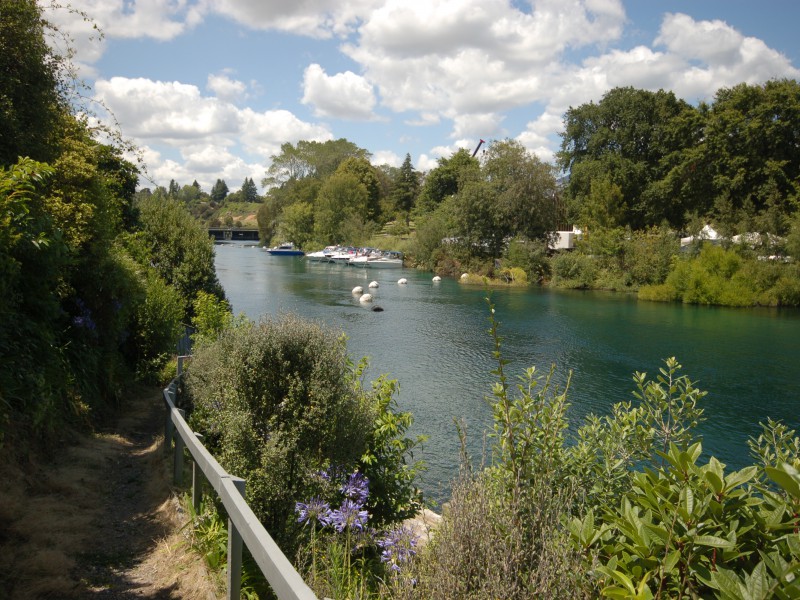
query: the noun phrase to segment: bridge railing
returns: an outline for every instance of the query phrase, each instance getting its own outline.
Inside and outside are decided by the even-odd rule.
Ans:
[[[186,422],[184,411],[175,406],[178,382],[183,370],[184,356],[179,356],[178,361],[178,375],[163,392],[167,413],[165,425],[165,449],[173,451],[173,477],[176,485],[183,486],[184,448],[192,456],[192,501],[195,508],[199,512],[204,479],[220,498],[229,516],[228,532],[227,599],[239,600],[241,590],[242,560],[243,543],[247,547],[279,600],[318,600],[315,595],[274,541],[245,501],[245,481],[227,473],[202,444],[200,435],[193,432]]]

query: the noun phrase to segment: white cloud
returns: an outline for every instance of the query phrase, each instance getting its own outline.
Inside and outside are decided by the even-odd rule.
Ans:
[[[303,85],[304,89],[302,103],[313,106],[316,115],[353,120],[368,120],[373,118],[373,111],[376,101],[372,87],[364,78],[349,71],[331,76],[327,75],[320,65],[313,64],[305,69]]]
[[[381,165],[386,165],[399,168],[402,164],[405,157],[401,157],[392,151],[385,150],[383,151],[377,151],[373,153],[371,160],[371,164],[378,166]]]
[[[316,38],[342,37],[351,33],[364,15],[368,15],[374,7],[380,4],[380,0],[350,0],[346,2],[333,2],[326,0],[207,0],[206,6],[215,12],[228,17],[250,28],[278,30]]]
[[[219,99],[233,103],[240,102],[246,99],[247,86],[243,82],[236,80],[230,78],[226,73],[216,75],[210,74],[207,80],[207,88],[215,94]]]
[[[302,121],[288,111],[280,110],[258,112],[248,108],[240,109],[215,97],[203,96],[196,86],[178,83],[116,77],[109,80],[96,81],[95,88],[97,96],[113,113],[123,132],[142,148],[150,175],[160,184],[171,178],[181,181],[180,177],[196,179],[204,186],[203,175],[207,174],[212,184],[220,174],[230,173],[243,180],[245,176],[260,179],[267,167],[270,157],[280,151],[281,143],[303,140],[324,141],[333,137],[325,127]],[[176,160],[162,158],[162,150],[175,148],[183,159],[178,168]],[[254,177],[254,165],[260,165]]]

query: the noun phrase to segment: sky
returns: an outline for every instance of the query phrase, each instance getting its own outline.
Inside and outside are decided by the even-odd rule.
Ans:
[[[371,153],[372,164],[400,166],[408,153],[415,168],[425,173],[460,148],[474,150],[480,141],[515,139],[544,162],[552,163],[560,145],[564,114],[569,108],[600,101],[607,91],[620,86],[669,91],[690,103],[710,102],[720,88],[784,78],[800,79],[800,0],[437,0],[69,0],[90,19],[60,8],[47,17],[72,38],[75,63],[97,118],[116,123],[122,135],[137,146],[147,168],[139,187],[198,182],[207,193],[219,178],[234,192],[250,177],[259,185],[281,144],[345,138]]]

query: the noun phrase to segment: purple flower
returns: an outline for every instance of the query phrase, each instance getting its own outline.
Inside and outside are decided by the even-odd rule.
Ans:
[[[350,475],[345,483],[339,488],[345,497],[356,502],[361,505],[365,503],[369,493],[369,482],[367,478],[356,471]]]
[[[318,521],[322,526],[326,526],[330,524],[332,514],[328,503],[318,498],[312,498],[308,503],[296,502],[295,510],[298,515],[298,523],[304,523]]]
[[[369,517],[368,512],[362,508],[361,504],[357,503],[350,499],[346,498],[339,509],[335,509],[330,512],[330,524],[340,533],[348,528],[362,531]]]
[[[406,526],[402,526],[391,531],[387,532],[385,536],[377,541],[378,546],[382,548],[381,559],[384,562],[389,563],[389,569],[395,572],[401,571],[402,566],[409,563],[416,554],[416,549],[418,538],[410,527]]]

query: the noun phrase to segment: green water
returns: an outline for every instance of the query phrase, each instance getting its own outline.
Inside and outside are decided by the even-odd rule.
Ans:
[[[513,378],[533,364],[544,374],[555,363],[559,382],[573,371],[570,398],[573,423],[589,412],[604,414],[613,402],[631,399],[633,371],[656,373],[664,358],[676,356],[684,367],[683,372],[709,394],[704,400],[707,420],[701,428],[705,449],[733,468],[743,467],[750,459],[746,440],[760,432],[758,423],[769,417],[782,420],[793,429],[800,429],[800,310],[730,309],[647,303],[619,294],[550,291],[535,289],[492,291],[505,357],[511,361],[505,372]],[[459,451],[454,419],[466,421],[472,454],[480,456],[484,432],[491,427],[491,414],[484,398],[491,393],[493,361],[485,290],[445,280],[434,284],[430,274],[407,269],[375,271],[330,264],[314,264],[298,258],[272,256],[252,246],[217,245],[216,270],[236,313],[245,312],[251,319],[290,311],[343,330],[348,335],[348,352],[355,358],[370,357],[369,379],[386,372],[400,382],[399,406],[415,414],[414,432],[428,435],[422,456],[430,466],[422,487],[432,496],[440,499],[446,494],[447,482],[456,474]],[[371,291],[383,312],[373,312],[361,306],[351,290],[375,280],[381,287]],[[408,279],[408,285],[397,285],[400,276]]]

